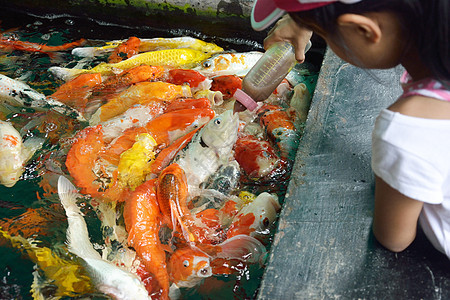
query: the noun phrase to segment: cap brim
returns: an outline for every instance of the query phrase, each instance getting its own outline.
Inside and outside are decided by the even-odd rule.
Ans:
[[[286,11],[280,9],[276,7],[275,3],[271,0],[256,0],[251,13],[251,25],[254,30],[259,31],[264,30],[278,20]]]

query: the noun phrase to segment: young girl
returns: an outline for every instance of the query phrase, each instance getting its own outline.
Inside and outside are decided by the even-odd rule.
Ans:
[[[288,39],[296,48],[296,56],[299,61],[304,61],[304,48],[313,31],[324,39],[332,50],[342,59],[361,68],[390,68],[400,64],[407,70],[401,80],[404,92],[396,102],[386,109],[382,110],[376,121],[372,137],[372,167],[376,176],[375,203],[373,231],[379,242],[392,251],[398,252],[404,250],[415,238],[418,220],[429,240],[436,248],[450,257],[450,24],[450,2],[446,0],[342,0],[332,1],[310,0],[257,0],[252,11],[252,26],[257,30],[262,30],[288,12],[270,32],[264,43],[266,48],[276,41]]]

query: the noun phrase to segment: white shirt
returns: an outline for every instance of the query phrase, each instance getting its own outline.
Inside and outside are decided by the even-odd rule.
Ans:
[[[374,173],[395,189],[406,196],[424,202],[423,209],[420,216],[419,221],[426,235],[435,248],[444,253],[450,258],[450,120],[442,120],[418,118],[404,115],[384,109],[377,118],[372,136],[372,166]]]

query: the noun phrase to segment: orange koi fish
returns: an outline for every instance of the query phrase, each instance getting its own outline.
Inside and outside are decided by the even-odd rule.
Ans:
[[[104,201],[123,201],[129,191],[118,179],[118,173],[117,166],[111,166],[104,162],[99,162],[99,156],[104,152],[105,144],[103,138],[102,125],[94,127],[87,127],[78,133],[72,146],[68,153],[66,161],[66,166],[76,185],[81,188],[82,193],[90,195]]]
[[[81,39],[76,41],[57,46],[51,46],[44,44],[35,43],[26,41],[14,40],[4,38],[0,38],[0,48],[5,49],[10,49],[31,52],[35,52],[46,53],[51,52],[62,51],[70,49],[84,44],[86,41],[85,39]]]
[[[265,237],[269,236],[271,227],[276,220],[277,214],[281,208],[276,195],[263,192],[257,196],[254,200],[243,207],[234,218],[227,230],[227,237],[229,238],[238,235],[243,235],[241,234],[252,236],[262,241]]]
[[[169,277],[166,262],[166,255],[161,244],[159,237],[159,230],[161,222],[161,214],[156,197],[156,180],[149,180],[138,187],[125,202],[124,210],[123,214],[127,232],[128,232],[128,244],[136,250],[136,252],[145,266],[147,271],[152,274],[158,283],[161,290],[161,299],[168,299],[169,287]]]
[[[102,78],[100,73],[94,73],[92,74],[82,74],[60,86],[50,97],[68,105],[75,108],[80,111],[83,112],[86,107],[87,102],[93,88],[97,86],[102,83]]]
[[[167,80],[167,82],[178,85],[182,85],[186,84],[190,86],[192,88],[196,88],[204,81],[208,79],[203,75],[197,71],[190,69],[171,69],[173,70],[169,70],[169,76]]]
[[[237,89],[241,89],[242,87],[242,79],[239,77],[235,75],[221,75],[223,76],[219,76],[212,78],[212,82],[211,89],[213,91],[220,91],[223,95],[223,99],[226,100],[232,98]]]
[[[135,128],[131,128],[125,131],[123,135],[110,144],[103,157],[113,164],[117,162],[120,155],[124,151],[130,148],[135,141],[136,134],[144,133],[148,133],[155,139],[158,145],[168,146],[179,137],[203,125],[213,118],[215,114],[213,110],[209,109],[185,109],[166,113],[159,116],[150,121],[143,127]]]
[[[125,58],[129,58],[139,53],[140,39],[136,37],[130,37],[128,40],[121,44],[117,47],[114,50],[110,55],[108,59],[109,64],[110,63],[117,63],[121,61]]]
[[[191,97],[192,95],[189,87],[176,85],[160,81],[155,82],[142,82],[135,84],[111,99],[97,110],[93,117],[98,117],[101,122],[109,119],[122,113],[135,104],[146,104],[155,101],[167,101],[169,102],[180,97]]]

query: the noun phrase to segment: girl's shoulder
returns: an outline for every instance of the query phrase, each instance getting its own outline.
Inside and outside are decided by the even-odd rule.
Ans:
[[[427,78],[417,81],[412,81],[408,74],[406,73],[401,77],[401,82],[404,93],[400,97],[394,104],[389,107],[389,110],[409,116],[430,119],[445,119],[450,120],[450,82],[441,81],[431,78]]]

